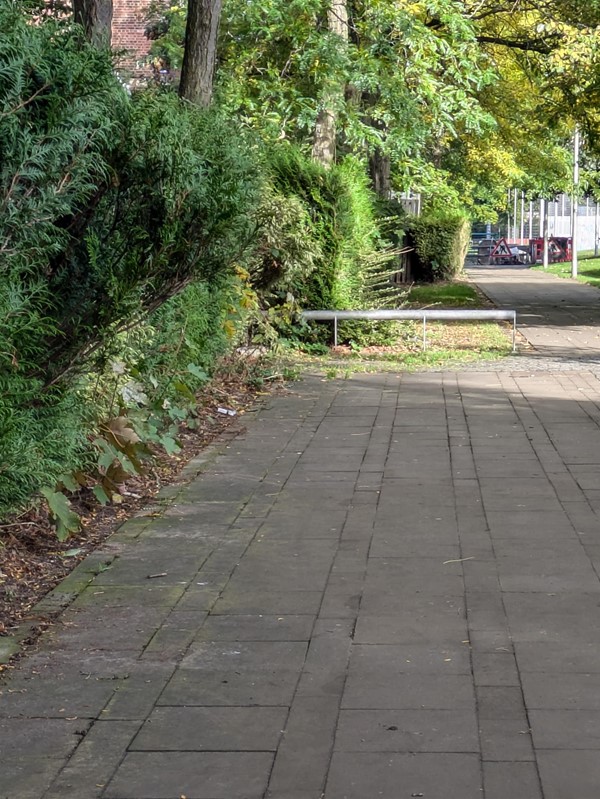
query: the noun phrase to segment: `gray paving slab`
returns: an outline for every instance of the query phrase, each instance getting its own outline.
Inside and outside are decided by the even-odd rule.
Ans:
[[[216,457],[190,465],[191,483],[155,515],[133,519],[45,601],[45,611],[71,605],[0,688],[0,799],[353,799],[423,797],[430,799],[597,799],[600,774],[600,342],[589,333],[600,308],[597,291],[517,269],[478,271],[475,279],[499,304],[523,309],[521,330],[535,348],[526,354],[449,373],[369,374],[326,383],[312,375],[247,419],[245,433],[225,443]]]

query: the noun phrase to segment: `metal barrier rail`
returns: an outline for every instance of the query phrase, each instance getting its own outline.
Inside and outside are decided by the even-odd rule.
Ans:
[[[301,313],[301,317],[306,320],[323,321],[334,321],[334,345],[337,346],[338,340],[338,321],[352,319],[399,321],[423,321],[423,350],[427,349],[427,321],[511,321],[513,328],[513,352],[516,352],[516,310],[463,310],[459,309],[449,310],[399,310],[321,310],[305,311]]]

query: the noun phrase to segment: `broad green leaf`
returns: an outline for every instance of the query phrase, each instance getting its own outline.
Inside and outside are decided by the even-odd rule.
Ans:
[[[96,498],[103,506],[108,504],[110,502],[110,498],[105,490],[102,485],[95,485],[92,490]]]
[[[50,488],[42,488],[41,493],[47,501],[50,512],[53,517],[56,524],[57,532],[57,536],[61,542],[66,539],[70,534],[79,530],[81,525],[80,517],[72,511],[70,502],[65,495]]]
[[[209,377],[205,370],[193,363],[189,363],[186,370],[199,379],[203,381],[208,381]]]

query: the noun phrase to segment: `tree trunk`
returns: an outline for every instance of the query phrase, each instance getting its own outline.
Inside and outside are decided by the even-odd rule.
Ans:
[[[371,180],[373,190],[380,196],[385,199],[391,198],[391,166],[390,157],[383,153],[381,149],[377,148],[369,157],[369,169]]]
[[[73,0],[74,21],[83,27],[88,40],[97,47],[110,47],[112,34],[113,0]]]
[[[207,107],[211,104],[216,60],[217,39],[222,5],[222,0],[189,0],[184,53],[179,92],[181,97],[202,107]]]
[[[317,118],[313,144],[312,155],[315,160],[326,166],[331,166],[335,162],[336,148],[336,129],[337,115],[336,108],[343,96],[344,86],[334,84],[324,90],[320,111]],[[337,34],[343,41],[345,47],[348,42],[348,10],[346,0],[331,0],[327,15],[329,32]]]

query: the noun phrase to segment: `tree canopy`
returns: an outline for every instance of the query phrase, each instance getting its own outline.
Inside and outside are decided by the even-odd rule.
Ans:
[[[368,162],[377,158],[388,169],[387,188],[421,190],[440,204],[451,203],[490,216],[504,201],[507,187],[516,186],[534,196],[565,190],[569,182],[569,144],[576,123],[583,129],[590,154],[600,147],[600,1],[592,0],[584,6],[576,0],[290,0],[224,0],[218,49],[217,94],[220,103],[268,140],[288,139],[309,152],[322,132],[324,113],[334,124],[336,158],[352,153]],[[155,2],[150,29],[157,32],[153,48],[177,68],[182,60],[186,4],[173,5]]]

